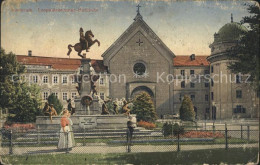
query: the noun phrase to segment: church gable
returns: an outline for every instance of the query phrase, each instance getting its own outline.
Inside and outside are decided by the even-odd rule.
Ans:
[[[109,61],[117,54],[120,49],[130,49],[132,50],[139,49],[140,46],[143,46],[144,42],[142,39],[147,39],[148,42],[165,58],[171,63],[174,56],[175,57],[174,53],[161,41],[161,40],[152,30],[142,19],[143,18],[138,18],[136,19],[135,19],[134,23],[130,25],[130,26],[115,42],[115,43],[110,46],[102,55],[104,62],[105,65],[109,66]],[[136,46],[131,46],[130,48],[126,48],[126,46],[128,42],[136,42],[136,44],[130,44]],[[136,35],[137,35],[141,38],[136,39]],[[136,41],[131,41],[134,37]]]
[[[137,31],[116,53],[109,61],[108,68],[109,66],[109,71],[114,74],[123,74],[127,76],[127,80],[128,82],[139,81],[144,81],[155,82],[156,80],[157,79],[151,76],[144,79],[137,79],[133,77],[134,75],[134,68],[135,64],[140,63],[144,64],[147,72],[151,74],[152,75],[156,75],[157,72],[167,72],[168,74],[170,66],[172,66],[172,58],[170,64],[167,60],[154,46],[150,41],[141,31]]]

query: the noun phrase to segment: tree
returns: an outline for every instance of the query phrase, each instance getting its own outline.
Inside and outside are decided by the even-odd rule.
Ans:
[[[25,67],[21,65],[17,62],[15,54],[11,53],[7,54],[5,52],[1,47],[0,62],[0,108],[3,110],[8,110],[9,114],[7,120],[15,122],[34,122],[37,114],[41,114],[39,109],[40,103],[39,88],[34,85],[30,86],[25,82],[20,79],[20,75],[25,72]]]
[[[14,108],[9,111],[11,115],[8,116],[8,121],[19,122],[25,123],[28,122],[35,122],[36,118],[36,116],[41,115],[41,109],[39,108],[41,104],[40,92],[40,88],[38,86],[34,85],[30,85],[30,86],[26,83],[22,83],[17,86],[16,88],[16,92],[17,96],[16,101]]]
[[[136,114],[136,117],[138,121],[141,121],[154,122],[157,118],[156,112],[154,106],[152,99],[149,94],[145,93],[147,92],[142,92],[134,98],[133,105],[132,113]]]
[[[23,73],[25,68],[18,63],[16,59],[16,56],[12,53],[6,54],[4,50],[1,47],[0,60],[0,105],[1,109],[10,109],[14,108],[15,101],[17,97],[16,92],[16,86],[19,84],[13,83],[15,82],[11,80],[14,76],[11,75],[18,75],[22,73]]]
[[[259,6],[255,4],[256,5],[244,4],[248,6],[248,10],[251,15],[243,17],[242,21],[241,22],[242,24],[249,25],[249,31],[243,35],[241,37],[236,46],[231,50],[230,55],[230,59],[234,60],[234,62],[230,63],[228,67],[233,73],[238,73],[247,74],[251,75],[249,79],[255,87],[259,90],[260,89],[259,74],[260,76],[259,59],[259,37],[260,30],[259,23],[260,17],[259,12],[260,14]]]
[[[60,115],[61,110],[62,112],[63,106],[59,99],[53,94],[52,94],[48,97],[48,102],[50,104],[48,105],[53,104],[53,106],[55,109],[58,115],[59,113]]]
[[[180,108],[180,119],[186,121],[194,121],[195,117],[195,114],[193,105],[191,99],[187,96],[185,95]]]

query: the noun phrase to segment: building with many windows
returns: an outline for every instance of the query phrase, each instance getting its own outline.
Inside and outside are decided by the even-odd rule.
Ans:
[[[254,91],[251,85],[247,80],[250,75],[235,74],[231,73],[228,67],[229,63],[233,61],[229,57],[229,55],[232,51],[232,49],[237,43],[242,35],[246,33],[247,31],[246,27],[245,27],[239,23],[233,22],[231,17],[231,22],[224,25],[218,32],[214,34],[214,42],[210,45],[211,51],[211,55],[207,57],[207,58],[210,63],[210,73],[212,81],[210,87],[210,99],[211,117],[212,119],[231,118],[241,118],[257,117],[259,108],[259,96],[257,96],[257,92]]]
[[[74,97],[78,95],[77,87],[78,85],[74,75],[79,74],[81,67],[81,63],[79,59],[56,58],[50,57],[42,57],[34,56],[33,57],[31,53],[27,56],[23,55],[17,55],[18,62],[26,66],[26,70],[25,79],[30,83],[34,83],[40,86],[42,95],[42,101],[45,102],[50,94],[54,93],[62,103],[66,108],[68,99],[74,99]],[[95,74],[101,74],[102,76],[96,84],[97,85],[97,89],[101,98],[109,97],[109,89],[107,81],[108,74],[107,73],[107,68],[103,64],[103,60],[92,60],[91,64],[94,69]]]
[[[153,100],[158,116],[178,114],[182,101],[184,95],[188,95],[192,100],[197,119],[218,119],[243,118],[252,118],[258,116],[259,98],[249,85],[243,81],[248,75],[237,75],[230,73],[227,67],[230,61],[228,54],[242,33],[246,32],[246,28],[239,24],[232,22],[225,25],[214,36],[214,42],[210,45],[211,51],[211,56],[199,56],[194,54],[188,55],[175,55],[152,30],[146,23],[138,12],[133,22],[125,32],[102,54],[103,60],[92,60],[91,63],[94,72],[101,75],[97,85],[98,94],[103,100],[107,97],[114,99],[119,99],[124,98],[129,99],[133,98],[141,92],[147,92]],[[63,103],[66,107],[66,100],[70,98],[73,99],[78,93],[76,88],[77,84],[72,76],[80,72],[81,64],[79,59],[40,57],[32,56],[31,51],[28,56],[17,56],[18,61],[27,67],[27,75],[31,83],[37,83],[41,88],[43,102],[53,92]],[[216,81],[223,77],[225,82]]]
[[[174,75],[176,75],[176,80],[173,88],[174,100],[173,98],[174,109],[180,109],[182,101],[184,95],[188,95],[191,99],[193,103],[196,116],[196,118],[200,119],[205,118],[209,118],[210,113],[209,111],[210,107],[209,102],[209,84],[208,80],[205,75],[209,75],[209,64],[207,60],[206,59],[207,56],[197,56],[193,54],[189,56],[176,56],[174,59]]]

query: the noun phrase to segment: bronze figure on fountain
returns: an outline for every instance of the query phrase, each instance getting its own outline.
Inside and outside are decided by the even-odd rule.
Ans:
[[[81,58],[86,58],[80,53],[84,50],[86,50],[86,52],[90,52],[89,51],[90,48],[93,44],[98,43],[98,46],[100,46],[100,42],[97,39],[93,40],[94,36],[91,30],[86,31],[85,36],[84,33],[83,28],[80,28],[79,33],[80,31],[80,37],[79,41],[81,42],[77,43],[73,46],[70,44],[69,43],[68,48],[69,50],[67,54],[69,57],[72,50],[71,46],[72,47],[74,47],[74,50],[78,52],[78,56],[83,57]]]

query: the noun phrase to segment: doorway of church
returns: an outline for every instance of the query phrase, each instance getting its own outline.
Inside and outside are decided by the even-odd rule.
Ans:
[[[149,94],[153,101],[155,107],[155,99],[153,91],[149,88],[145,86],[139,86],[135,88],[131,93],[131,99],[134,99],[135,97],[143,92],[147,93],[148,94]]]

